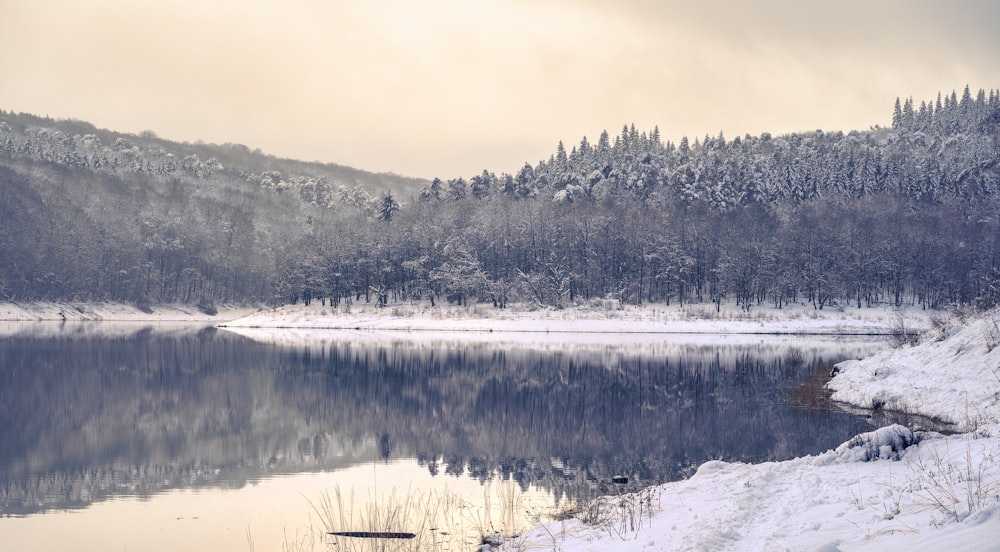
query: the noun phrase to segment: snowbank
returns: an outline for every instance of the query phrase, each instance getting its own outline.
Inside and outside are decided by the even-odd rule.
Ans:
[[[954,424],[965,430],[973,429],[980,424],[1000,422],[1000,312],[995,312],[960,328],[947,328],[932,340],[918,346],[886,351],[866,359],[841,363],[835,369],[836,374],[827,386],[834,391],[832,399],[868,408],[880,408],[903,411],[935,418]]]
[[[544,525],[506,543],[506,550],[538,549],[574,551],[698,550],[941,550],[944,543],[955,550],[995,550],[1000,521],[1000,504],[995,494],[1000,487],[998,439],[969,434],[944,438],[935,434],[904,450],[899,460],[873,458],[869,461],[850,451],[865,450],[867,446],[844,446],[822,455],[774,463],[748,464],[713,461],[703,464],[691,478],[587,507],[579,515],[591,523],[585,523],[578,518]],[[866,435],[866,442],[879,450],[891,449],[908,430],[898,427]],[[1000,425],[990,429],[1000,435]]]
[[[871,408],[873,402],[953,421],[967,432],[949,436],[928,432],[918,432],[896,425],[862,434],[821,455],[755,465],[714,460],[704,463],[691,478],[647,489],[636,494],[601,499],[584,505],[570,520],[547,523],[505,543],[504,550],[626,551],[769,550],[843,551],[886,550],[932,551],[946,549],[976,551],[997,550],[1000,531],[1000,382],[1000,314],[995,313],[964,327],[945,329],[938,338],[918,346],[878,354],[866,360],[841,363],[831,383],[836,399]]]

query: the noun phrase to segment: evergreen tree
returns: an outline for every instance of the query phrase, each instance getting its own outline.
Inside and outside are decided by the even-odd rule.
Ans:
[[[902,110],[902,119],[901,126],[904,128],[908,128],[912,129],[915,117],[912,97],[905,99]]]
[[[557,150],[555,156],[555,162],[560,166],[564,166],[568,160],[568,156],[564,144],[560,139],[557,146]]]
[[[963,117],[967,116],[972,109],[973,105],[973,101],[968,83],[964,88],[959,105],[959,110]]]
[[[611,147],[610,140],[608,132],[605,129],[600,135],[597,147],[597,151],[602,154],[610,151]]]
[[[681,137],[678,147],[678,151],[682,154],[686,156],[690,153],[690,148],[687,136],[686,135]]]
[[[379,220],[389,222],[393,219],[401,207],[388,190],[382,196],[378,206],[376,215]]]

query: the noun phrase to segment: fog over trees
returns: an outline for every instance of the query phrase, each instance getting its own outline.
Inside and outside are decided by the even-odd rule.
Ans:
[[[119,136],[78,122],[58,122],[22,115],[0,114],[0,299],[118,300],[144,304],[160,302],[373,302],[381,304],[415,300],[492,304],[500,309],[515,301],[555,307],[609,300],[624,304],[735,301],[746,309],[804,301],[820,309],[832,305],[912,304],[930,308],[956,304],[987,306],[1000,303],[1000,93],[966,89],[927,100],[896,100],[890,128],[734,137],[715,135],[664,143],[657,128],[641,131],[631,126],[568,146],[560,142],[549,159],[508,174],[492,172],[419,184],[389,175],[332,174],[328,165],[280,163],[242,146],[178,145],[149,136]]]

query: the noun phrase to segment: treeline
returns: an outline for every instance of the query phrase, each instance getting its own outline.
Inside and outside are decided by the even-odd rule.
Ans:
[[[300,202],[260,192],[230,188],[200,189],[183,180],[140,177],[122,178],[46,164],[6,161],[0,170],[0,297],[6,301],[40,300],[115,301],[147,305],[165,302],[202,303],[207,306],[220,302],[267,298],[270,293],[275,255],[272,250],[281,239],[295,239],[295,229],[274,219],[279,212],[287,215],[290,222],[302,217]]]
[[[470,178],[436,179],[417,191],[412,180],[369,180],[365,186],[320,171],[325,165],[279,161],[234,145],[174,144],[149,135],[118,135],[78,122],[57,122],[24,115],[0,115],[0,299],[118,300],[138,303],[266,301],[271,303],[368,301],[384,305],[401,301],[485,302],[502,308],[514,301],[559,307],[590,302],[736,302],[745,308],[807,301],[819,309],[831,304],[993,305],[1000,302],[1000,93],[966,90],[929,101],[896,100],[892,127],[845,133],[819,131],[778,136],[713,137],[664,143],[657,128],[645,133],[626,125],[615,138],[605,132],[592,144],[586,137],[568,150],[561,142],[549,159],[505,175],[485,171]]]
[[[935,308],[953,304],[994,305],[1000,297],[1000,228],[998,200],[974,204],[953,203],[924,205],[917,209],[897,196],[882,194],[849,201],[812,201],[792,206],[748,206],[723,212],[704,209],[654,207],[633,199],[615,201],[614,205],[579,202],[571,204],[518,200],[499,195],[483,199],[466,198],[448,203],[419,202],[400,210],[390,221],[332,219],[301,240],[279,274],[280,299],[290,302],[315,300],[392,302],[425,299],[463,303],[487,301],[500,308],[515,300],[559,307],[610,299],[620,303],[735,301],[746,309],[765,304],[780,307],[791,302],[809,302],[819,309],[832,303],[865,306],[881,303],[914,304]]]
[[[613,141],[605,131],[594,146],[585,138],[568,152],[561,142],[549,160],[499,177],[487,171],[470,179],[435,180],[411,203],[400,207],[389,193],[371,218],[327,216],[293,248],[278,277],[280,301],[357,300],[388,302],[416,299],[489,302],[501,308],[513,300],[558,306],[609,299],[623,303],[735,301],[748,310],[756,305],[808,302],[821,309],[830,303],[864,305],[884,303],[939,307],[951,304],[993,305],[1000,301],[1000,147],[1000,93],[980,91],[974,99],[967,87],[960,98],[955,94],[915,109],[907,99],[892,127],[862,132],[748,136],[662,143],[657,129],[645,134],[627,126]]]

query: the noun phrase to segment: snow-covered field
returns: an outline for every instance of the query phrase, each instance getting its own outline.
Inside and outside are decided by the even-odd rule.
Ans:
[[[954,422],[961,432],[950,436],[918,432],[896,425],[864,434],[825,453],[786,461],[753,465],[712,461],[703,464],[692,478],[648,489],[636,495],[608,498],[584,505],[574,518],[541,525],[505,544],[505,550],[590,550],[613,551],[666,550],[780,550],[831,551],[840,550],[977,551],[1000,550],[1000,312],[996,312],[960,327],[941,328],[920,345],[882,353],[867,359],[841,363],[830,385],[837,399],[865,407],[898,408]]]

